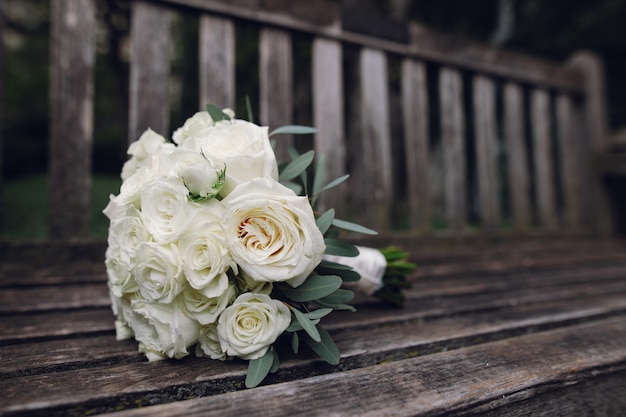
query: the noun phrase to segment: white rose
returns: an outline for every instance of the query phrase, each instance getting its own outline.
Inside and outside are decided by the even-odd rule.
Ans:
[[[217,326],[216,323],[202,326],[198,335],[198,343],[196,347],[196,357],[209,356],[211,359],[222,360],[226,359],[226,353],[222,350],[219,338],[217,332]]]
[[[315,222],[314,214],[307,198],[298,196],[291,190],[270,178],[259,178],[240,185],[222,201],[226,208],[223,218],[224,233],[226,241],[234,260],[249,277],[256,281],[285,281],[295,287],[300,285],[320,262],[325,251],[324,239]]]
[[[112,291],[109,291],[111,302],[111,306],[113,313],[116,317],[115,325],[116,333],[116,340],[120,341],[132,338],[135,334],[128,324],[125,317],[131,314],[127,310],[131,310],[130,306],[130,302],[128,299],[116,296]]]
[[[190,287],[185,288],[179,297],[180,301],[184,306],[189,316],[193,318],[202,325],[215,323],[219,316],[230,303],[234,300],[237,295],[237,289],[235,285],[227,281],[225,290],[219,296],[208,298],[198,291]]]
[[[250,180],[254,178],[268,176],[278,180],[278,170],[276,158],[270,143],[268,133],[268,128],[241,120],[220,121],[212,127],[199,132],[185,142],[184,146],[201,152],[212,161],[215,167],[226,167],[226,179],[220,195],[226,196],[239,184]]]
[[[190,137],[196,136],[206,128],[214,126],[215,124],[213,120],[207,111],[201,111],[196,113],[185,121],[182,127],[178,128],[173,135],[173,140],[176,144],[181,145]],[[234,118],[234,112],[230,109],[227,108],[222,110],[222,111],[231,118]]]
[[[158,179],[147,185],[141,194],[141,206],[142,218],[146,228],[156,241],[170,242],[176,240],[185,229],[189,223],[190,215],[190,203],[188,199],[188,191],[180,179],[168,177]]]
[[[187,232],[181,236],[179,245],[185,276],[191,287],[199,291],[206,297],[218,297],[226,290],[228,283],[228,277],[226,273],[230,268],[237,274],[237,266],[225,245],[221,223],[221,216],[224,210],[222,204],[216,199],[192,205],[194,213],[191,223],[194,228],[189,228]]]
[[[133,275],[131,272],[132,267],[129,262],[125,260],[115,248],[108,247],[105,253],[105,265],[108,278],[108,283],[111,293],[118,297],[122,297],[125,294],[136,292],[139,288]]]
[[[239,296],[221,315],[218,321],[217,330],[222,349],[229,356],[236,356],[249,361],[263,356],[269,347],[290,324],[291,316],[289,309],[281,302],[262,294],[246,293]]]
[[[149,162],[152,157],[160,157],[171,152],[175,147],[172,143],[168,143],[164,137],[156,133],[150,129],[147,129],[138,140],[130,144],[127,152],[131,157],[124,165],[122,169],[121,177],[124,181],[133,174],[140,168]]]
[[[195,151],[181,148],[178,148],[166,158],[172,169],[174,175],[181,177],[185,185],[191,194],[206,198],[212,197],[216,196],[221,187],[218,186],[218,177],[221,169],[217,169],[201,154]]]
[[[171,303],[178,294],[183,290],[185,282],[177,246],[173,244],[164,244],[152,242],[146,242],[138,246],[136,250],[137,265],[134,270],[134,276],[140,291],[144,298],[150,302]]]
[[[185,315],[182,308],[176,303],[167,304],[159,303],[150,303],[143,300],[132,300],[131,305],[131,314],[127,314],[126,321],[133,330],[141,352],[151,361],[167,358],[174,358],[179,359],[188,355],[188,348],[197,342],[199,329],[198,323]]]
[[[135,249],[139,244],[150,240],[150,235],[146,229],[141,218],[141,214],[138,210],[131,206],[127,210],[125,215],[111,220],[107,240],[108,244],[108,248],[118,248],[121,259],[128,264],[132,264],[135,259]]]

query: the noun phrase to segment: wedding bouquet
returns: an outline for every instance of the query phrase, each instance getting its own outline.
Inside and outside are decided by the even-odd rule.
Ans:
[[[360,280],[360,274],[343,260],[360,255],[357,247],[338,240],[339,228],[359,233],[376,234],[373,230],[336,218],[333,209],[317,214],[313,210],[320,193],[346,181],[347,175],[324,184],[322,157],[310,182],[307,171],[315,158],[312,151],[300,155],[291,148],[292,161],[278,166],[269,136],[282,133],[313,133],[313,128],[287,126],[269,133],[268,128],[235,118],[232,112],[209,105],[206,111],[196,113],[173,133],[173,143],[149,129],[127,149],[131,158],[122,167],[120,193],[112,197],[104,212],[110,223],[105,260],[118,340],[136,338],[140,350],[150,361],[172,358],[180,359],[191,353],[219,360],[238,358],[249,361],[246,387],[256,386],[271,372],[276,372],[280,363],[275,343],[279,338],[290,337],[291,347],[297,354],[302,341],[330,365],[339,363],[339,350],[319,321],[334,310],[355,310],[349,303],[355,294],[341,284]],[[404,273],[391,276],[397,283],[387,285],[398,295]],[[400,251],[391,249],[390,263],[397,262]],[[401,269],[411,265],[402,261]],[[374,290],[380,292],[384,284]]]

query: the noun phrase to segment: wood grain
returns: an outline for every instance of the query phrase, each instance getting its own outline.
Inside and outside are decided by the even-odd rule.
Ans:
[[[149,128],[165,137],[170,137],[169,114],[169,81],[170,70],[169,61],[170,17],[168,10],[152,2],[142,1],[132,2],[131,37],[131,46],[129,108],[129,121],[128,144],[137,140],[144,131]]]
[[[208,103],[214,104],[221,108],[228,108],[235,109],[235,26],[233,20],[202,13],[200,17],[199,38],[199,55],[200,99],[199,108],[203,110]]]
[[[48,232],[50,238],[64,240],[82,238],[89,236],[90,191],[92,182],[91,160],[93,125],[93,109],[95,45],[95,29],[96,7],[93,0],[54,0],[52,4],[50,91],[50,150],[49,157]]]

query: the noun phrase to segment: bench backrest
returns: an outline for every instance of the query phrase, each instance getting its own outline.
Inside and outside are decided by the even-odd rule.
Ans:
[[[364,224],[383,232],[398,230],[411,234],[482,234],[589,233],[605,228],[588,156],[605,148],[606,127],[601,63],[590,53],[579,53],[563,65],[446,36],[417,25],[398,25],[387,38],[351,27],[343,17],[340,2],[328,0],[291,1],[197,0],[163,0],[159,1],[133,1],[130,40],[129,141],[135,140],[147,126],[165,135],[177,126],[169,126],[170,51],[172,47],[168,29],[172,13],[193,11],[199,19],[199,110],[209,101],[224,107],[235,107],[237,78],[237,27],[244,24],[258,31],[258,75],[256,65],[245,72],[246,77],[258,77],[258,122],[274,127],[293,123],[296,104],[310,113],[303,118],[319,129],[312,142],[318,156],[324,154],[329,179],[350,172],[349,184],[330,192],[323,204],[337,208],[338,216]],[[50,207],[51,235],[64,239],[87,234],[93,118],[94,0],[52,0],[51,129]],[[279,138],[277,151],[280,158],[287,156],[287,145],[298,139]],[[295,79],[310,83],[303,106]],[[305,68],[296,60],[303,54],[311,63]],[[294,56],[294,36],[298,36],[298,56]]]

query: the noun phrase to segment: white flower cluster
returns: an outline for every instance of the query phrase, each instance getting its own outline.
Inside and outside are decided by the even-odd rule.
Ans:
[[[260,358],[291,323],[291,312],[284,303],[270,297],[273,282],[285,282],[295,288],[302,284],[321,261],[325,250],[324,239],[316,223],[309,201],[278,182],[277,162],[269,141],[268,129],[242,120],[233,119],[214,122],[208,112],[198,112],[173,134],[173,144],[149,129],[128,148],[130,158],[123,167],[121,193],[112,197],[104,212],[110,221],[106,262],[118,340],[134,337],[149,360],[185,357],[194,345],[196,354],[218,359],[234,356],[249,360]]]

